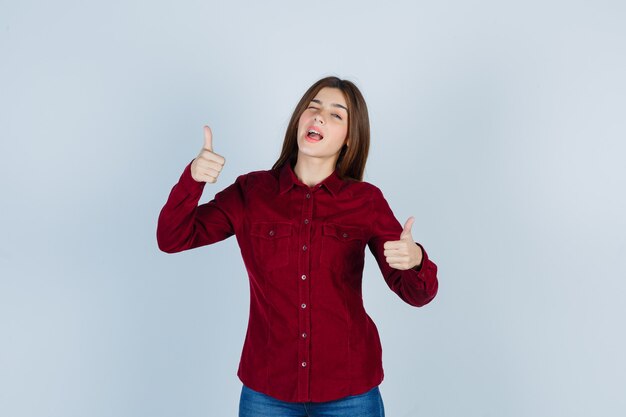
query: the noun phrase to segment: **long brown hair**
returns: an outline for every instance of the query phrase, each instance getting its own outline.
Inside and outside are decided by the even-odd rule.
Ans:
[[[350,146],[344,144],[337,159],[336,166],[340,178],[350,178],[362,181],[370,143],[370,131],[368,111],[365,101],[361,93],[354,83],[331,76],[322,79],[313,84],[304,94],[295,108],[287,128],[280,156],[271,169],[281,168],[285,163],[295,164],[298,152],[297,137],[298,123],[301,115],[322,88],[326,87],[339,89],[343,93],[346,100],[348,111],[348,126],[347,137]]]

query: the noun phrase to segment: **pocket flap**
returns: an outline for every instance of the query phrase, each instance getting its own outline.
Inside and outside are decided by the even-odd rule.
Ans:
[[[292,224],[285,222],[257,222],[251,224],[250,234],[254,236],[270,239],[289,236],[292,234]]]
[[[343,226],[343,225],[327,223],[323,225],[323,235],[328,236],[332,236],[338,239],[343,241],[356,240],[363,240],[363,233],[362,229],[357,227],[351,226]]]

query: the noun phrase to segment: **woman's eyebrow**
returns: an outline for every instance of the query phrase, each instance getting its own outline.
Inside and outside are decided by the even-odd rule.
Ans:
[[[336,107],[337,107],[344,109],[347,113],[348,111],[348,109],[344,106],[340,104],[336,103],[332,103],[331,106]],[[317,103],[321,105],[323,104],[321,100],[317,99],[313,99],[310,101]]]

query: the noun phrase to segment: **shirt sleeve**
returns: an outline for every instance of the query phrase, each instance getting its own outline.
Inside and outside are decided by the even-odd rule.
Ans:
[[[402,229],[379,188],[374,187],[371,210],[373,214],[372,223],[372,232],[368,244],[369,248],[376,260],[383,276],[389,288],[393,291],[404,301],[413,306],[420,307],[430,302],[435,296],[438,290],[437,267],[435,263],[430,260],[422,245],[415,243],[422,248],[423,258],[421,264],[411,269],[405,270],[400,270],[390,267],[384,254],[384,242],[399,240]]]
[[[191,163],[189,163],[184,170],[178,182],[172,189],[167,201],[161,211],[158,220],[156,237],[159,249],[168,253],[174,253],[221,241],[233,235],[239,227],[241,221],[243,208],[243,190],[245,186],[246,175],[239,176],[235,182],[215,195],[213,199],[207,203],[198,205],[201,196],[206,183],[195,181],[191,175]]]

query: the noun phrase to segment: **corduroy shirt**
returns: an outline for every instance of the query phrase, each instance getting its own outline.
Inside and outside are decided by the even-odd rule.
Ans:
[[[310,187],[299,180],[288,162],[282,168],[240,175],[233,184],[218,192],[211,201],[198,205],[205,185],[192,179],[189,163],[172,191],[158,218],[157,239],[160,250],[172,253],[211,244],[236,235],[249,279],[250,301],[249,320],[237,375],[245,386],[280,400],[295,402],[321,402],[364,393],[383,381],[382,348],[376,326],[364,309],[361,289],[365,246],[369,247],[387,284],[404,302],[417,307],[425,305],[435,297],[438,288],[437,269],[424,250],[422,264],[410,270],[397,270],[386,264],[384,242],[399,240],[402,229],[379,188],[366,182],[340,178],[336,171],[316,186]]]

